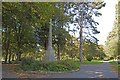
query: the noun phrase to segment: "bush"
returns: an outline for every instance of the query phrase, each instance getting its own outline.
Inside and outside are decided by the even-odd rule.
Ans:
[[[25,62],[23,63],[19,66],[17,67],[20,67],[16,69],[21,70],[19,69],[26,71],[32,70],[30,71],[47,71],[45,70],[50,71],[66,71],[73,70],[79,68],[80,68],[80,64],[74,61],[69,60],[61,61],[53,62],[49,62],[44,63],[42,62],[36,61],[30,62],[25,60],[27,59],[22,60],[27,62],[25,65]]]
[[[16,60],[11,63],[15,64],[21,64],[21,61]]]
[[[118,64],[120,64],[120,61],[118,61]]]
[[[22,66],[18,66],[14,69],[19,70],[23,69],[20,67]]]
[[[87,55],[86,58],[89,62],[90,61],[93,59],[93,56],[91,55]]]
[[[114,59],[114,57],[110,57],[110,60]]]
[[[31,58],[28,57],[26,58],[22,58],[21,61],[21,65],[30,65],[30,64],[35,62],[35,60],[34,59],[30,57]]]
[[[39,66],[40,68],[39,63],[40,65],[39,61],[34,61],[34,62],[30,64],[30,67],[32,71],[34,71],[38,70]]]
[[[33,69],[28,65],[23,65],[22,68],[24,71],[31,71]]]
[[[96,58],[94,58],[94,60],[99,60]]]
[[[103,60],[105,58],[101,57],[100,56],[100,60]]]

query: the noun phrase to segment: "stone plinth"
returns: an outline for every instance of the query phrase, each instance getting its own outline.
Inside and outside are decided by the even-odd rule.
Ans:
[[[49,49],[44,52],[46,53],[45,56],[44,61],[50,61],[48,62],[52,61],[56,61],[55,54],[55,50],[51,49]]]
[[[52,48],[52,19],[50,19],[50,23],[49,32],[48,45],[48,47],[46,51],[45,52],[45,57],[43,61],[47,62],[46,61],[48,62],[51,61],[56,61],[55,54],[55,52]]]

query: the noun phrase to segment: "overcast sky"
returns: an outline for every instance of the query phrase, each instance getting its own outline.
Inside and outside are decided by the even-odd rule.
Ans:
[[[102,16],[98,17],[96,17],[93,19],[99,23],[100,24],[96,27],[98,27],[98,31],[100,31],[100,33],[96,35],[97,39],[99,40],[98,44],[106,45],[105,44],[106,39],[107,41],[107,37],[110,31],[112,31],[113,26],[115,19],[115,6],[117,2],[117,0],[104,0],[102,1],[106,2],[106,6],[99,10],[100,13],[102,13]],[[77,37],[79,37],[79,33],[78,32],[74,35]],[[72,26],[73,26],[74,25],[69,25]],[[74,27],[70,27],[72,28]],[[71,32],[70,34],[72,34]]]
[[[107,40],[107,37],[109,33],[112,29],[114,23],[115,17],[115,5],[117,2],[117,0],[103,0],[106,2],[106,6],[99,11],[102,13],[102,16],[97,18],[96,20],[98,21],[100,25],[98,27],[99,32],[100,30],[100,34],[96,35],[99,41],[99,42],[97,43],[102,44],[104,45],[106,40]]]

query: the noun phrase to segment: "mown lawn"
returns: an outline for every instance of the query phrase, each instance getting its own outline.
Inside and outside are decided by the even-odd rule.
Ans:
[[[114,68],[120,72],[120,64],[115,63],[117,62],[110,61],[109,63],[114,66]]]
[[[112,61],[108,62],[112,65],[116,65],[117,63]]]
[[[84,60],[86,61],[82,61],[82,64],[102,64],[103,62],[98,60],[94,60],[90,61]],[[81,62],[79,61],[74,61],[79,63]]]
[[[83,64],[102,64],[104,62],[94,61],[83,61]]]

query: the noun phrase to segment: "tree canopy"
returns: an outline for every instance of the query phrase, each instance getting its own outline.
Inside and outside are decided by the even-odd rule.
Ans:
[[[84,18],[84,22],[83,20],[84,25],[83,28],[89,31],[87,32],[83,32],[91,36],[90,39],[95,38],[92,34],[100,33],[97,31],[97,27],[95,27],[99,24],[91,17],[100,15],[102,14],[97,11],[102,8],[106,4],[103,2],[98,2],[93,3],[89,2],[88,3],[84,3],[84,8],[82,7],[82,3],[66,2],[54,2],[56,3],[48,2],[22,2],[3,2],[2,7],[2,16],[3,20],[2,21],[2,43],[3,53],[3,57],[5,60],[5,64],[8,60],[10,64],[11,60],[21,60],[22,57],[30,56],[34,56],[36,59],[40,57],[41,61],[45,54],[45,50],[47,49],[49,30],[49,20],[52,19],[53,27],[52,31],[53,33],[52,37],[53,47],[56,51],[56,56],[59,60],[67,56],[73,59],[78,58],[79,54],[79,45],[78,47],[79,42],[78,38],[73,37],[69,32],[71,31],[73,32],[81,28],[74,24],[79,24],[78,16],[79,17],[81,17],[81,11],[78,10],[78,7],[83,8]],[[94,51],[98,52],[97,48],[97,44],[85,39],[88,37],[84,36],[84,43],[83,53],[84,55],[89,54],[96,54],[92,52]],[[73,23],[76,28],[72,30],[69,29],[71,26],[68,24]],[[89,53],[87,52],[87,48],[89,48]]]
[[[120,23],[119,16],[118,17],[119,11],[120,4],[119,6],[120,3],[120,1],[117,5],[116,3],[116,15],[114,23],[114,27],[113,27],[111,32],[109,32],[109,34],[107,38],[107,42],[106,40],[104,50],[107,56],[114,57],[118,57],[116,56],[120,55],[118,50],[120,50],[120,46],[119,48],[120,44],[120,39],[119,38],[120,34],[120,30],[119,32],[120,28],[119,23]]]

